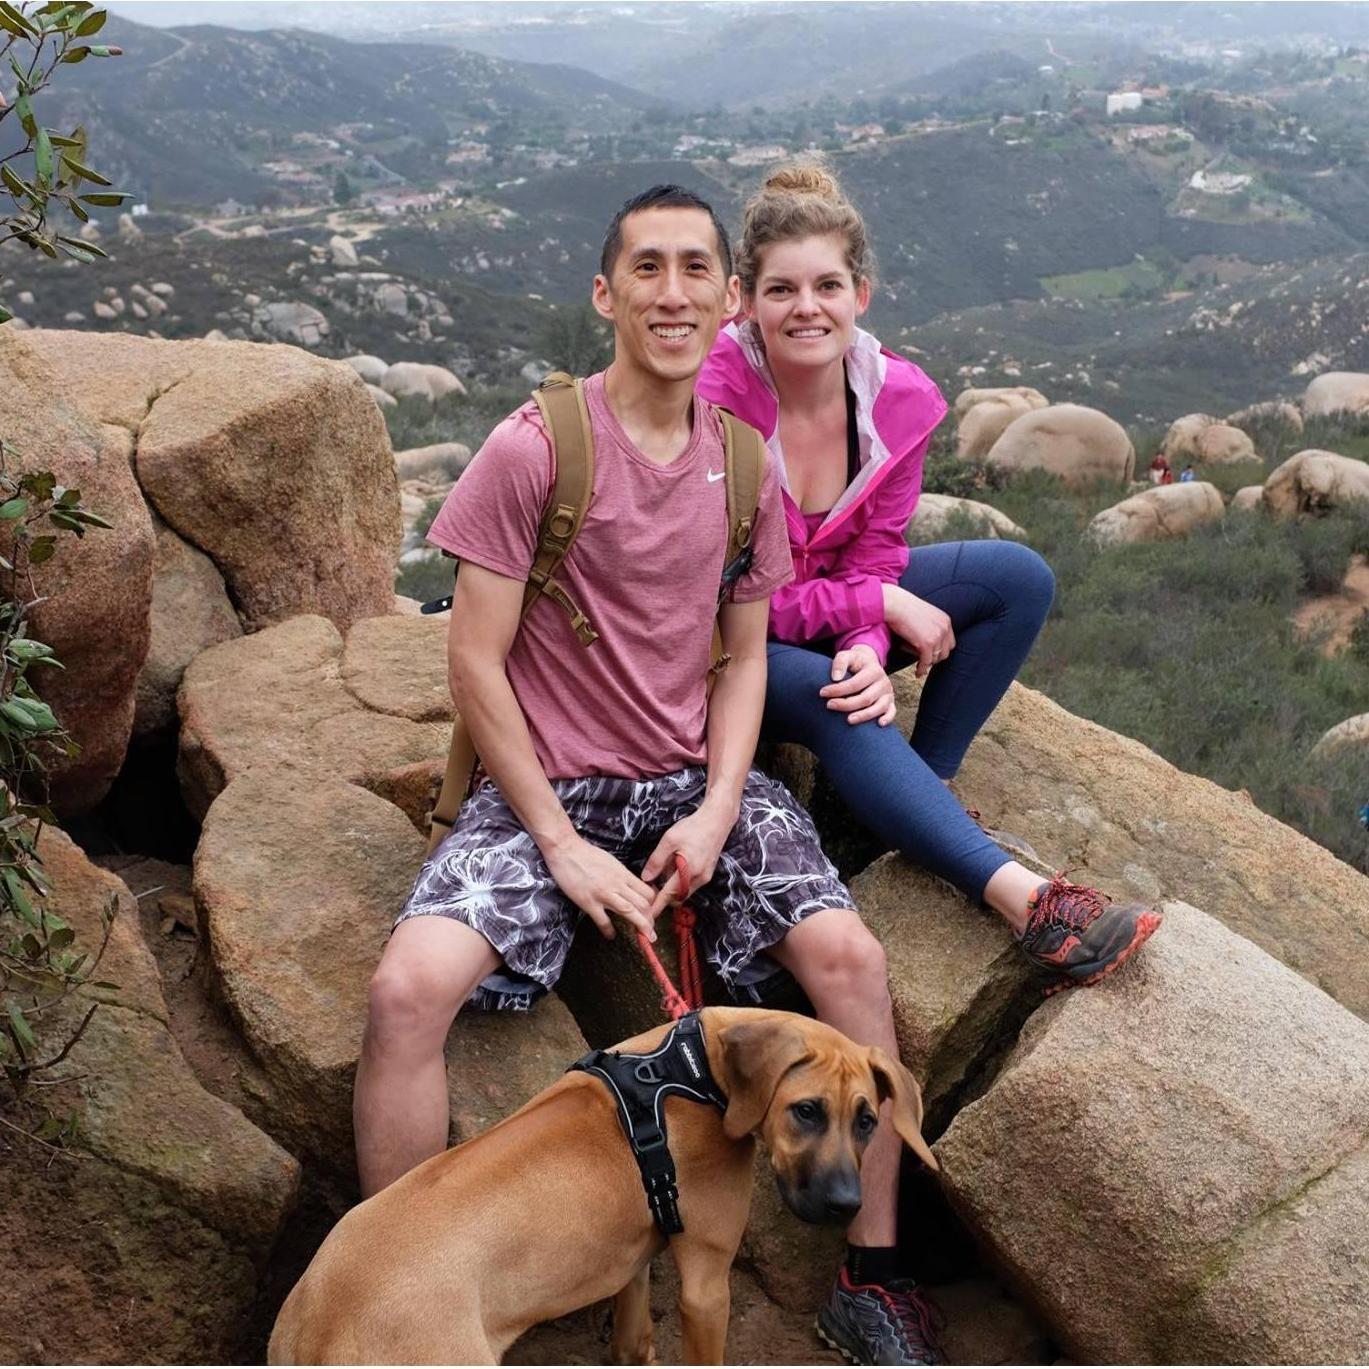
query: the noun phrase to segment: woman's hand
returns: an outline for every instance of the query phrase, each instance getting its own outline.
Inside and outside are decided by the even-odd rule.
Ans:
[[[886,624],[908,647],[918,660],[915,676],[921,680],[932,666],[945,659],[955,648],[955,638],[949,616],[934,606],[898,586],[885,583],[883,587]]]
[[[819,695],[827,700],[827,709],[848,713],[848,723],[854,725],[876,718],[881,727],[888,726],[894,719],[897,709],[892,685],[873,648],[863,644],[837,653],[833,659],[831,673],[833,683],[822,688]]]

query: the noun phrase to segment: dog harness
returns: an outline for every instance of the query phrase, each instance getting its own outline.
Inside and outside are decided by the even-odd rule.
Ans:
[[[668,1142],[664,1105],[667,1096],[679,1096],[726,1111],[728,1101],[713,1079],[706,1052],[703,1029],[697,1011],[680,1017],[654,1052],[639,1055],[593,1050],[569,1067],[602,1078],[615,1098],[619,1119],[640,1171],[648,1205],[658,1228],[667,1238],[685,1230],[679,1214],[675,1166]]]

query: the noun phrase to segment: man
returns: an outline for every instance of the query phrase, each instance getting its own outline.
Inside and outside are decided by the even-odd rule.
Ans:
[[[776,471],[768,465],[756,516],[752,567],[734,584],[719,619],[729,663],[709,697],[705,684],[727,531],[723,436],[715,409],[694,397],[694,381],[724,319],[740,304],[726,233],[709,206],[680,187],[657,186],[627,203],[608,229],[592,303],[614,329],[614,362],[585,383],[596,457],[593,503],[558,577],[600,635],[590,648],[579,643],[565,610],[544,596],[518,621],[552,475],[551,448],[532,403],[497,427],[448,498],[428,537],[461,559],[449,634],[449,685],[489,776],[421,872],[373,979],[354,1107],[362,1191],[370,1195],[446,1145],[448,1106],[442,1046],[452,1019],[469,998],[486,1007],[523,1008],[557,981],[581,912],[609,937],[615,915],[653,938],[655,918],[673,898],[692,895],[704,953],[739,994],[783,966],[795,976],[822,1018],[857,1040],[897,1054],[882,949],[859,919],[806,814],[781,785],[750,769],[764,702],[768,595],[793,576]],[[859,1281],[872,1285],[893,1254],[899,1140],[886,1124],[866,1152],[863,1208],[851,1230]],[[846,1276],[834,1298],[857,1319],[871,1297],[883,1307],[896,1362],[933,1362],[913,1333],[924,1324],[921,1307],[903,1286],[855,1291]],[[667,877],[678,851],[691,874],[688,890]]]

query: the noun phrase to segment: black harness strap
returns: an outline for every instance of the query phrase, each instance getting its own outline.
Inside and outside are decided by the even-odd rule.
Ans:
[[[711,1076],[700,1017],[696,1011],[680,1018],[655,1051],[641,1056],[593,1050],[569,1067],[604,1079],[614,1097],[620,1121],[640,1171],[649,1207],[660,1231],[668,1237],[684,1231],[679,1212],[675,1165],[669,1148],[664,1108],[664,1098],[674,1095],[726,1110],[728,1100]]]

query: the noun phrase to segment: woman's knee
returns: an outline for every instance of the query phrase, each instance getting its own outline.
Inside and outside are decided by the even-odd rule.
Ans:
[[[1048,611],[1055,592],[1056,580],[1052,569],[1042,556],[1031,548],[1017,542],[1005,541],[1001,543],[1008,558],[1009,576],[1011,583],[1017,586],[1020,594],[1034,604],[1041,606],[1042,616]]]

